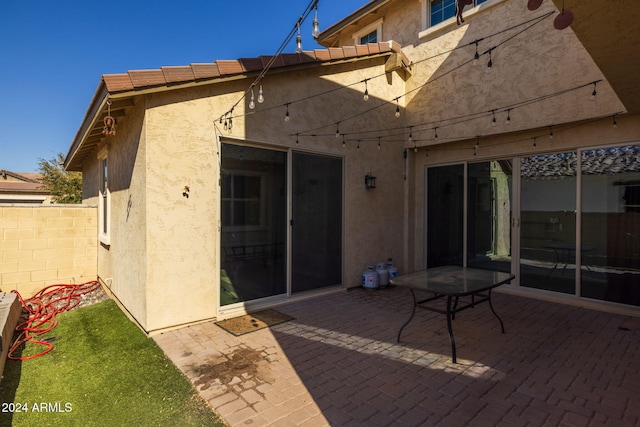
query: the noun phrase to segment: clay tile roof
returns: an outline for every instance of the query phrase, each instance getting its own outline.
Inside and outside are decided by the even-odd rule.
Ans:
[[[218,67],[217,63],[209,63],[205,64],[192,64],[191,67],[196,80],[199,80],[211,78],[220,77],[221,74]]]
[[[118,92],[132,90],[134,87],[131,81],[129,74],[104,74],[102,78],[108,91],[111,92]]]
[[[134,88],[154,86],[162,85],[166,83],[163,71],[159,69],[160,70],[145,70],[129,71],[129,75]]]
[[[346,58],[350,58],[355,57],[359,54],[358,53],[356,46],[345,46],[344,48],[343,46],[343,51]]]
[[[399,44],[395,42],[381,42],[362,45],[339,47],[333,47],[298,53],[281,54],[276,57],[270,56],[261,56],[254,58],[241,58],[237,60],[218,60],[212,63],[194,64],[187,66],[167,66],[152,70],[134,70],[121,74],[107,74],[102,77],[108,92],[113,93],[184,83],[194,82],[226,76],[232,76],[261,71],[272,61],[271,68],[285,67],[311,63],[335,61],[393,52],[402,54],[404,63],[407,67],[411,63],[402,52]]]
[[[185,81],[194,80],[195,78],[192,67],[188,66],[169,66],[161,68],[164,74],[165,79],[167,83],[176,83]]]
[[[218,60],[216,62],[221,75],[241,74],[246,71],[240,62],[236,60]]]
[[[344,52],[342,48],[328,48],[329,54],[331,59],[333,60],[344,59]]]

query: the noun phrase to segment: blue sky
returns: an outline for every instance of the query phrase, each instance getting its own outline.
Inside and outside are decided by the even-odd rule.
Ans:
[[[209,62],[219,59],[232,59],[274,54],[280,46],[308,5],[310,0],[208,0],[108,0],[44,0],[22,1],[0,0],[0,168],[18,172],[37,172],[38,158],[51,159],[61,152],[65,155],[79,127],[102,74],[119,73],[137,69],[154,69],[163,66]],[[324,29],[366,4],[369,0],[319,0],[318,12],[320,30]],[[311,14],[301,29],[304,50],[319,48],[311,36]],[[296,48],[292,43],[284,52],[292,52]]]

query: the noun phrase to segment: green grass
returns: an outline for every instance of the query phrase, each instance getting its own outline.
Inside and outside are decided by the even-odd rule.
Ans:
[[[59,337],[52,352],[40,357],[22,362],[7,360],[0,390],[0,426],[225,426],[220,419],[197,393],[190,382],[164,354],[162,350],[122,313],[115,303],[110,300],[87,307],[80,308],[58,316],[59,325],[43,337]],[[40,352],[43,348],[29,343],[22,349],[22,356]],[[27,412],[5,412],[13,408],[8,404],[14,404]]]

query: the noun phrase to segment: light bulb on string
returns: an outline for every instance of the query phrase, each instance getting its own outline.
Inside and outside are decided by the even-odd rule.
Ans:
[[[537,147],[537,137],[534,137],[533,140],[533,149],[536,149]]]
[[[593,89],[590,100],[595,100],[596,98],[597,92],[596,87],[597,89],[597,82],[594,82],[593,85]]]
[[[509,125],[511,123],[511,119],[510,114],[511,109],[508,109],[507,112],[506,124]]]
[[[398,98],[396,98],[396,106],[395,117],[398,118],[399,118],[401,114],[400,111]]]
[[[314,14],[314,16],[312,24],[312,38],[317,39],[320,33],[319,27],[318,14],[317,16],[318,11],[317,6],[317,1],[314,8],[315,9]]]
[[[251,96],[249,104],[249,108],[252,109],[256,108],[255,107],[255,102],[254,89],[252,85],[251,87]]]
[[[340,122],[337,122],[336,127],[337,125],[336,130],[336,138],[339,138],[340,136],[340,131],[339,126]]]
[[[289,103],[288,103],[284,105],[286,105],[286,111],[284,119],[285,122],[289,122],[290,121],[289,108]]]
[[[492,49],[491,49],[488,51],[489,55],[489,60],[488,60],[486,72],[490,72],[493,65],[492,58]]]
[[[299,144],[299,133],[296,133],[296,144]]]
[[[410,126],[409,129],[410,133],[409,131],[408,142],[411,143],[413,138],[412,137],[412,126]]]
[[[301,53],[303,49],[302,48],[302,38],[300,32],[300,22],[298,21],[297,25],[296,23],[297,28],[296,45],[296,53]]]
[[[554,136],[552,129],[552,126],[549,126],[549,139],[552,140]]]
[[[492,125],[495,125],[497,121],[496,118],[495,114],[495,110],[492,110]]]
[[[378,137],[378,150],[380,150],[381,146],[381,137]]]
[[[258,103],[263,103],[264,101],[263,88],[262,84],[262,80],[261,79],[257,99]]]
[[[343,135],[342,144],[343,148],[347,147],[346,146],[346,141],[345,137],[346,139],[345,135]]]
[[[365,90],[363,95],[363,99],[364,101],[368,101],[369,99],[369,94],[368,90],[367,79],[364,80],[365,86]]]
[[[434,139],[438,140],[436,139],[438,139],[437,127],[434,127]]]
[[[478,41],[476,41],[475,44],[475,52],[473,60],[473,65],[477,65],[479,64],[479,60],[480,56],[478,50]]]
[[[357,150],[360,150],[360,140],[357,140]]]
[[[616,116],[614,113],[613,117],[613,121],[612,126],[613,128],[617,128],[617,125]]]

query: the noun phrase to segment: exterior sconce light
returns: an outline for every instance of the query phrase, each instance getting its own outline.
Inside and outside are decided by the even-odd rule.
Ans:
[[[376,184],[375,183],[376,177],[371,175],[371,173],[367,173],[369,174],[365,175],[365,185],[367,189],[371,189],[376,188]]]

